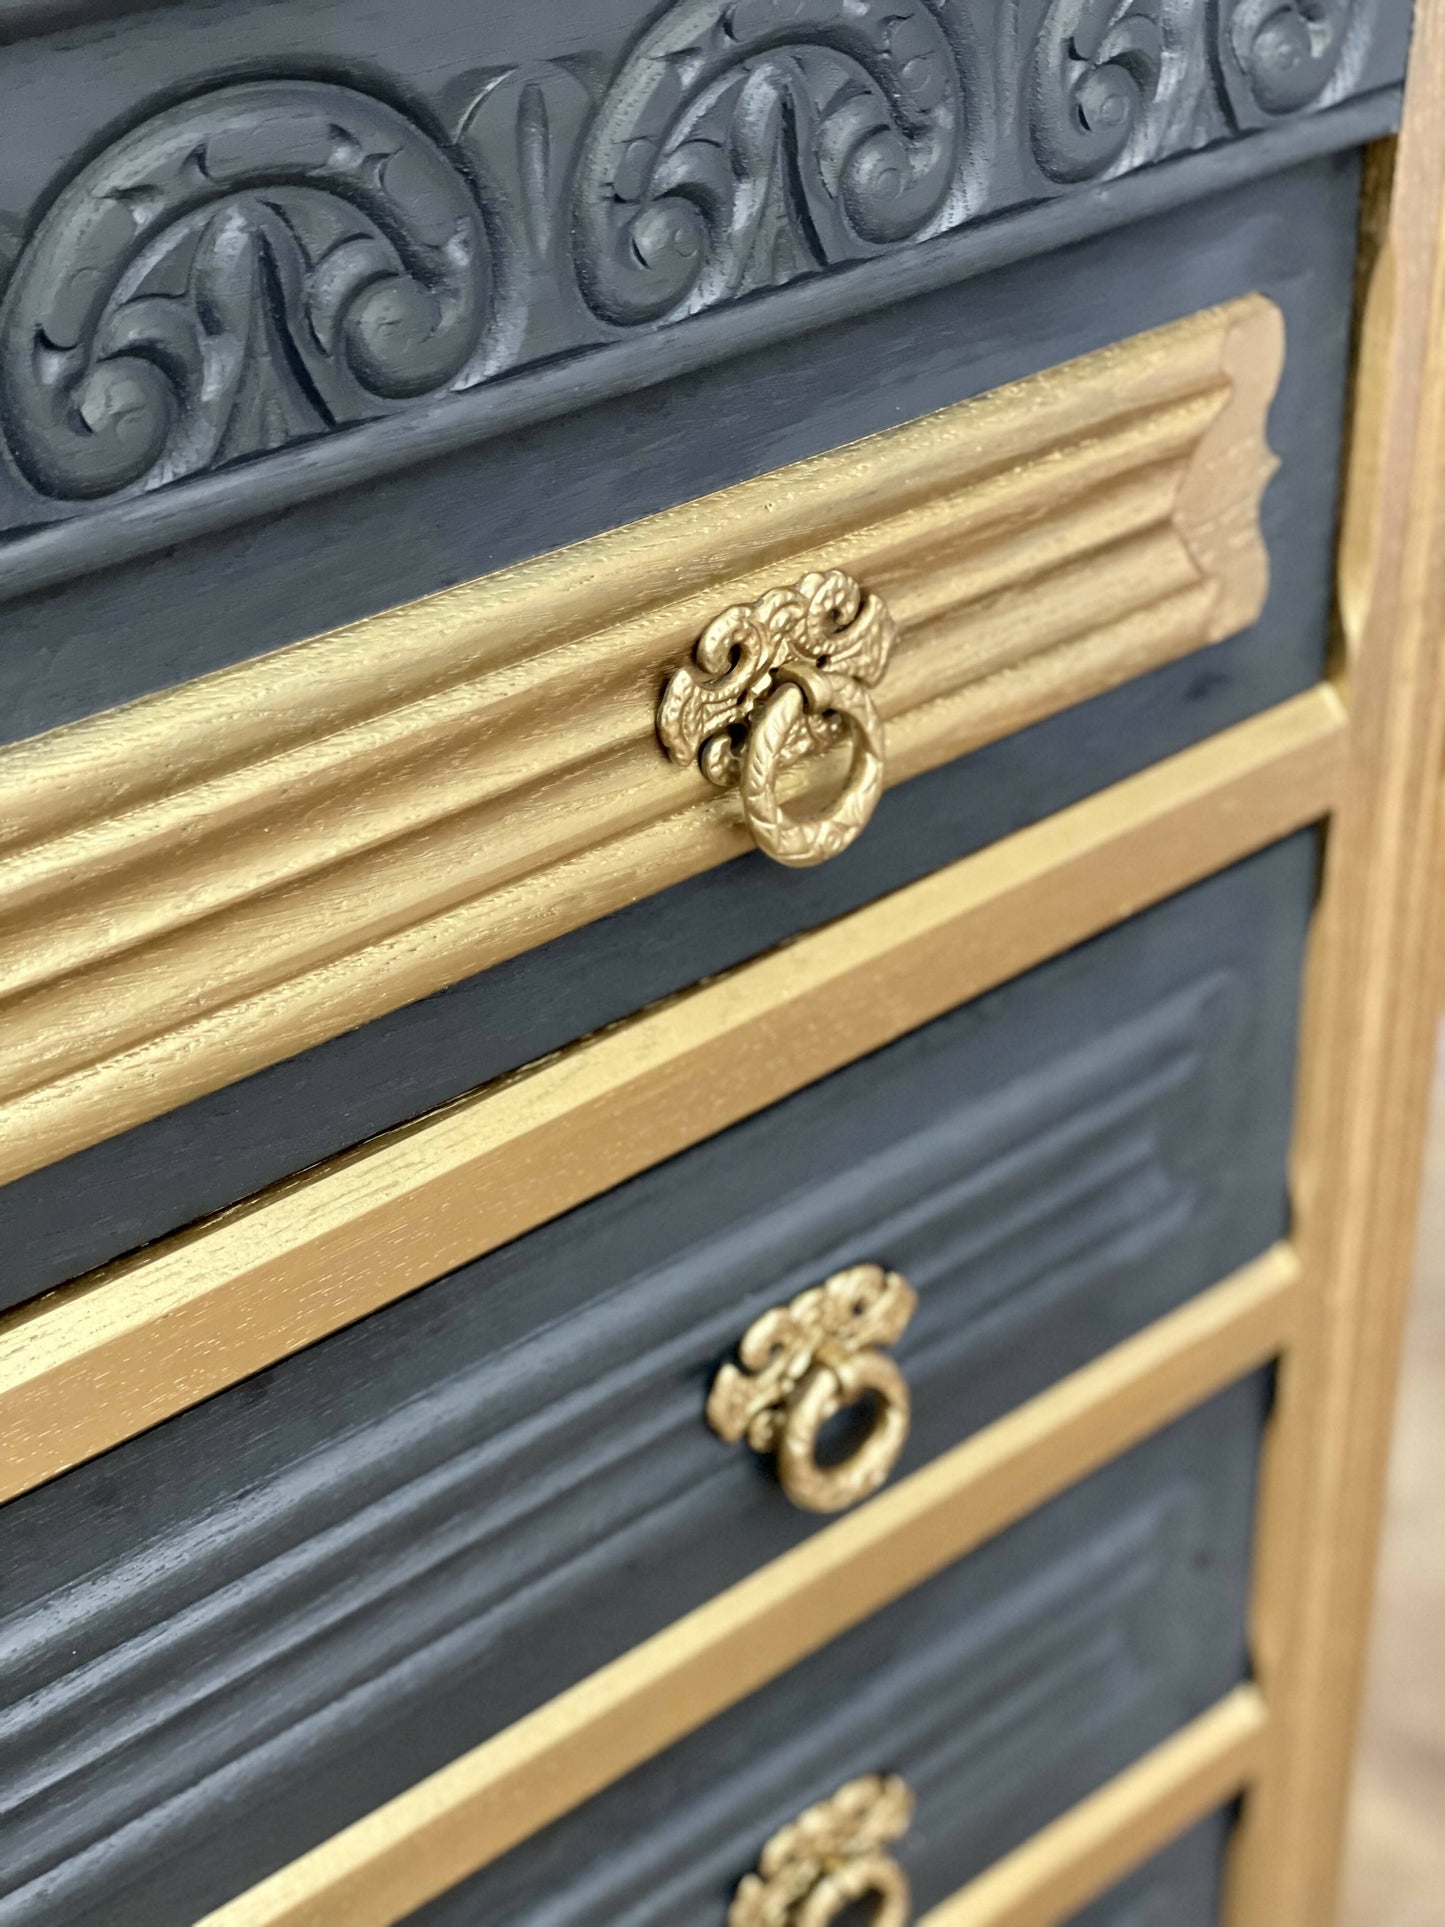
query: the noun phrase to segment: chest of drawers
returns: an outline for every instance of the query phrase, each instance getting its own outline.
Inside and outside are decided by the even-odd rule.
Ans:
[[[1261,7],[1248,0],[652,0],[386,0],[0,0],[0,1241],[0,1927],[826,1927],[1322,1927],[1330,1911],[1424,1104],[1445,702],[1440,656],[1445,48],[1435,7],[1385,0]]]

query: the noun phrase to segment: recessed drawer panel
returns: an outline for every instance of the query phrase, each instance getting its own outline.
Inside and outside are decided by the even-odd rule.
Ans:
[[[901,1469],[921,1463],[1259,1254],[1283,1233],[1297,970],[1315,872],[1312,836],[1271,849],[0,1510],[8,1706],[0,1794],[12,1808],[6,1867],[17,1920],[79,1920],[103,1893],[156,1894],[160,1867],[178,1911],[237,1890],[519,1717],[800,1540],[818,1520],[788,1501],[764,1457],[715,1435],[704,1418],[711,1383],[754,1320],[854,1263],[894,1267],[911,1278],[920,1308],[891,1354],[912,1392],[913,1432]]]
[[[1232,1810],[1215,1815],[1185,1835],[1070,1921],[1067,1927],[1221,1927],[1220,1910],[1224,1858],[1234,1820]]]
[[[820,1653],[411,1918],[412,1927],[675,1927],[725,1927],[730,1897],[775,1830],[856,1776],[900,1774],[917,1802],[908,1832],[887,1850],[905,1870],[919,1916],[1230,1690],[1244,1673],[1244,1612],[1258,1431],[1267,1387],[1256,1379],[1233,1389]],[[1188,1893],[1194,1869],[1169,1869],[1136,1897],[1147,1923],[1158,1891]],[[1134,1927],[1135,1895],[1090,1919],[1090,1927]],[[1192,1927],[1189,1912],[1168,1917],[1168,1927]]]

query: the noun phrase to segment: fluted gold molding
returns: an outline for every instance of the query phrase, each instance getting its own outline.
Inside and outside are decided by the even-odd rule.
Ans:
[[[901,638],[880,703],[895,782],[1237,630],[1259,611],[1268,578],[1257,507],[1271,469],[1264,422],[1282,362],[1282,320],[1270,302],[1252,296],[713,497],[0,752],[0,1182],[62,1157],[745,850],[737,800],[669,764],[653,734],[660,687],[714,614],[812,568],[842,568],[888,597]]]
[[[1332,690],[1319,687],[845,918],[152,1248],[0,1319],[0,1499],[12,1497],[439,1276],[1328,812],[1345,746],[1344,712]]]
[[[1292,1339],[1301,1280],[1295,1255],[1282,1244],[1205,1294],[996,1422],[845,1519],[827,1528],[215,1912],[198,1927],[389,1927],[743,1698],[1072,1484],[1279,1352]]]

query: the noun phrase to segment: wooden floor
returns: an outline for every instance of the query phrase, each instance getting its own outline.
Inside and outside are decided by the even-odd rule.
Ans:
[[[1442,1049],[1419,1247],[1415,1298],[1401,1393],[1370,1673],[1347,1854],[1345,1898],[1340,1927],[1445,1927],[1445,1053]]]

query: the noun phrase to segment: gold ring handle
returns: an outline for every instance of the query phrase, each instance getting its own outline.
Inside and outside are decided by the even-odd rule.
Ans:
[[[916,1310],[917,1298],[904,1276],[876,1264],[853,1265],[754,1320],[738,1346],[738,1363],[725,1362],[714,1377],[705,1412],[712,1429],[729,1444],[745,1438],[756,1451],[776,1453],[780,1484],[798,1508],[819,1513],[836,1513],[874,1494],[893,1472],[910,1432],[911,1400],[902,1372],[882,1348],[896,1343]],[[837,1413],[868,1398],[874,1405],[872,1423],[857,1449],[834,1465],[820,1463],[818,1448],[823,1429]]]
[[[882,723],[868,691],[855,681],[798,666],[779,671],[779,686],[758,711],[742,755],[739,784],[744,815],[757,847],[776,861],[792,867],[810,867],[839,854],[853,843],[871,818],[883,791],[885,771]],[[781,772],[806,749],[809,720],[824,722],[836,717],[842,724],[851,744],[851,763],[841,794],[821,812],[792,815],[778,794]]]
[[[876,1904],[868,1927],[907,1927],[911,1918],[911,1889],[905,1872],[891,1856],[880,1851],[843,1864],[824,1876],[800,1904],[794,1916],[796,1927],[830,1927],[858,1902],[872,1898]]]
[[[912,1912],[908,1876],[886,1848],[905,1836],[916,1804],[909,1786],[896,1774],[872,1774],[850,1781],[830,1797],[815,1804],[772,1836],[760,1855],[756,1871],[746,1875],[735,1890],[726,1927],[832,1927],[853,1905],[871,1898],[874,1904],[870,1927],[908,1927]]]
[[[883,1352],[870,1349],[815,1365],[789,1399],[777,1451],[778,1472],[785,1494],[801,1509],[828,1515],[846,1509],[879,1491],[896,1466],[910,1431],[911,1403],[907,1384],[896,1363]],[[837,1413],[871,1395],[876,1405],[869,1433],[846,1459],[828,1467],[819,1462],[817,1448],[822,1429]]]
[[[885,785],[883,726],[869,691],[881,680],[896,638],[896,625],[884,602],[839,570],[807,574],[791,587],[770,589],[753,603],[734,605],[711,622],[694,648],[693,659],[672,671],[663,690],[657,713],[657,732],[671,759],[680,766],[697,765],[718,788],[739,788],[744,818],[759,849],[790,867],[815,865],[849,847],[870,819]],[[842,790],[831,804],[814,813],[790,813],[780,796],[780,778],[791,765],[847,740],[852,752]]]

